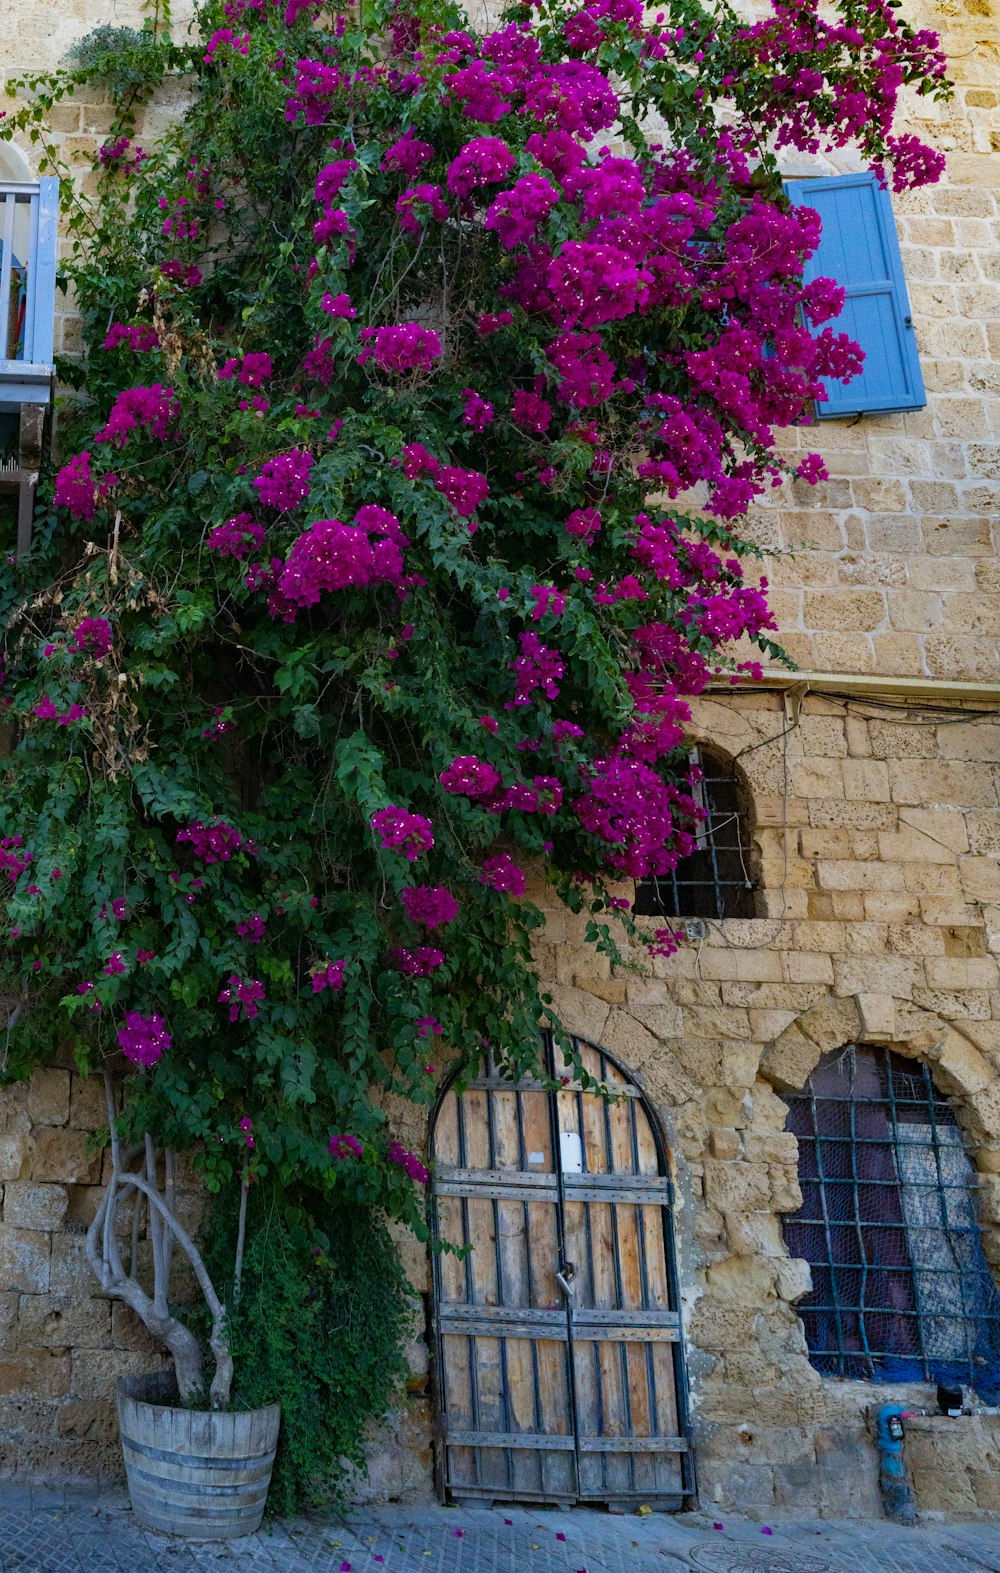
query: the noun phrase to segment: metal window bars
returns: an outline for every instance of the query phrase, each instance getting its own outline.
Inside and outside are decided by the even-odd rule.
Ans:
[[[803,1322],[812,1365],[823,1374],[880,1381],[964,1382],[992,1401],[1000,1397],[1000,1298],[983,1250],[977,1207],[977,1181],[952,1109],[933,1084],[928,1066],[883,1049],[850,1046],[822,1060],[801,1092],[784,1095],[789,1105],[788,1127],[798,1138],[802,1207],[783,1221],[789,1254],[809,1261],[814,1287],[795,1306]]]
[[[20,557],[29,549],[34,493],[38,478],[45,413],[52,399],[55,295],[58,234],[58,178],[49,176],[32,183],[0,182],[0,422],[13,430],[9,456],[0,460],[0,490],[18,494],[17,552]]]
[[[692,762],[704,772],[691,793],[706,816],[695,829],[695,848],[689,856],[680,860],[673,871],[638,882],[634,908],[635,915],[686,918],[742,918],[756,916],[755,883],[751,873],[744,794],[732,768],[708,750],[692,750]]]

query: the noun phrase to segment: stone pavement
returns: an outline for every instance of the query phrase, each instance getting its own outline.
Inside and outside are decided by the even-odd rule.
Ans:
[[[98,1497],[0,1486],[0,1570],[4,1573],[239,1573],[985,1573],[1000,1573],[1000,1526],[934,1524],[911,1530],[871,1523],[775,1522],[768,1536],[760,1525],[726,1516],[718,1529],[704,1515],[622,1517],[586,1510],[467,1509],[398,1505],[353,1510],[344,1517],[280,1523],[239,1542],[198,1545],[146,1534],[134,1525],[123,1494]]]

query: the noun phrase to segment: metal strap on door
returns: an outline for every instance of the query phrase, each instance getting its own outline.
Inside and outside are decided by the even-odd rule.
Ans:
[[[438,1238],[461,1250],[435,1256],[437,1374],[444,1487],[450,1495],[465,1499],[587,1501],[680,1508],[692,1489],[691,1459],[685,1434],[685,1391],[665,1154],[644,1102],[614,1062],[598,1048],[579,1044],[586,1070],[615,1092],[610,1101],[570,1083],[555,1091],[539,1080],[508,1082],[489,1066],[462,1093],[446,1090],[435,1118],[432,1147],[435,1160],[434,1227]],[[555,1073],[555,1047],[545,1041],[548,1070]]]

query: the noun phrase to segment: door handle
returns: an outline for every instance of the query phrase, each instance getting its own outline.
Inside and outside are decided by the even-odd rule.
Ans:
[[[557,1283],[567,1299],[572,1299],[575,1293],[573,1282],[576,1276],[576,1265],[569,1262],[562,1262],[555,1276]]]

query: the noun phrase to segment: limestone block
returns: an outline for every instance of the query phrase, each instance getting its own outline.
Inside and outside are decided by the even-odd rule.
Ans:
[[[63,1126],[69,1120],[70,1102],[70,1071],[56,1068],[45,1068],[36,1071],[28,1084],[28,1113],[33,1125]]]
[[[864,863],[849,859],[842,860],[824,859],[817,863],[816,876],[820,889],[828,891],[857,891],[866,890],[901,891],[905,887],[902,869],[895,863],[888,861],[884,862]]]
[[[0,1360],[0,1396],[9,1397],[23,1394],[29,1397],[44,1398],[60,1398],[68,1392],[71,1366],[70,1357],[64,1350],[48,1349],[40,1350],[24,1349],[12,1358]]]
[[[898,957],[878,955],[876,946],[874,953],[869,948],[869,956],[847,956],[834,958],[835,990],[838,994],[854,996],[864,993],[888,993],[899,999],[912,998],[914,989],[922,980],[922,964]]]
[[[51,1235],[51,1249],[48,1286],[49,1291],[55,1296],[87,1295],[97,1289],[96,1280],[86,1259],[84,1235],[59,1232]]]
[[[741,1138],[737,1130],[716,1127],[710,1131],[710,1149],[713,1157],[720,1160],[728,1161],[737,1159],[741,1156],[742,1150]]]
[[[776,1131],[749,1129],[744,1133],[744,1149],[748,1161],[777,1165],[796,1166],[798,1159],[798,1143],[793,1133],[784,1130]]]
[[[95,1077],[84,1077],[75,1074],[72,1081],[69,1122],[72,1127],[88,1131],[93,1131],[107,1124],[108,1117],[103,1084]]]
[[[833,985],[833,964],[829,954],[788,952],[783,956],[784,969],[790,983],[809,983]]]
[[[994,1013],[993,995],[985,991],[948,991],[914,986],[912,1002],[923,1010],[943,1018],[959,1021],[963,1028],[973,1021],[988,1021]]]
[[[707,1289],[717,1301],[759,1309],[764,1302],[774,1297],[776,1266],[773,1258],[751,1258],[744,1256],[731,1256],[711,1265],[706,1272]]]
[[[761,1163],[735,1162],[723,1162],[713,1159],[705,1159],[705,1194],[708,1204],[723,1212],[744,1212],[768,1206],[770,1197],[770,1184],[767,1166]]]
[[[700,961],[701,975],[707,979],[719,979],[781,982],[781,958],[774,952],[764,948],[746,949],[707,946],[702,949]]]
[[[0,1181],[24,1179],[30,1170],[32,1149],[32,1142],[29,1133],[25,1131],[13,1131],[0,1136]]]
[[[66,1215],[68,1199],[65,1187],[61,1185],[10,1181],[4,1186],[3,1218],[4,1224],[27,1230],[52,1230],[60,1227]]]
[[[165,1357],[153,1360],[147,1353],[128,1350],[94,1349],[82,1349],[72,1353],[72,1370],[68,1390],[78,1399],[103,1399],[114,1390],[117,1377],[137,1375],[163,1367],[166,1363]]]
[[[4,1223],[0,1228],[0,1290],[14,1290],[43,1295],[49,1287],[50,1244],[51,1236],[46,1232],[11,1227]]]
[[[797,1088],[803,1085],[819,1060],[822,1050],[813,1039],[805,1037],[797,1026],[793,1026],[775,1042],[766,1048],[761,1058],[760,1073],[778,1088]]]
[[[791,788],[793,795],[807,799],[818,798],[843,798],[845,794],[843,769],[844,761],[837,759],[794,760],[790,766]]]
[[[578,989],[612,1005],[623,1005],[626,1000],[626,981],[622,978],[602,978],[575,971],[571,964],[568,970],[569,978]]]
[[[880,993],[861,993],[856,997],[863,1031],[866,1037],[873,1040],[882,1039],[890,1039],[895,1035],[896,1021],[896,1003],[891,995]]]
[[[81,1295],[72,1297],[49,1294],[21,1294],[19,1301],[18,1319],[20,1338],[29,1346],[87,1347],[103,1348],[111,1345],[111,1302],[105,1298],[92,1298]]]
[[[963,892],[971,901],[1000,902],[1000,861],[995,857],[981,857],[970,855],[959,859],[959,874]]]
[[[770,1172],[771,1176],[770,1199],[773,1210],[778,1213],[789,1213],[797,1211],[802,1205],[802,1194],[796,1169],[773,1167]]]
[[[941,1512],[961,1515],[976,1511],[977,1503],[968,1470],[943,1470],[939,1467],[926,1468],[912,1468],[911,1475],[915,1502],[918,1512]]]
[[[100,1179],[102,1153],[100,1148],[93,1149],[89,1132],[72,1128],[42,1127],[35,1133],[32,1163],[32,1177],[40,1181],[93,1184]]]
[[[927,957],[924,964],[928,985],[939,988],[952,989],[990,989],[997,987],[998,975],[997,961],[992,957],[949,957],[941,955]]]
[[[865,891],[862,896],[865,921],[898,924],[921,915],[921,905],[918,896],[904,891]]]
[[[749,1013],[749,1023],[751,1036],[756,1043],[765,1043],[778,1037],[794,1020],[800,1007],[792,1008],[751,1009]]]
[[[119,1434],[116,1407],[113,1395],[108,1395],[102,1399],[74,1400],[60,1406],[57,1412],[59,1434],[64,1437],[79,1440],[96,1441],[117,1444]]]
[[[717,1504],[720,1509],[727,1508],[734,1511],[759,1509],[773,1506],[775,1500],[774,1469],[768,1465],[735,1464],[728,1462],[722,1466],[709,1464],[699,1475],[701,1490],[704,1498]]]
[[[733,1254],[744,1257],[766,1256],[783,1260],[787,1259],[780,1220],[774,1214],[758,1212],[746,1215],[728,1214],[725,1221],[726,1240]],[[778,1293],[782,1293],[779,1286]]]
[[[775,1286],[778,1297],[792,1305],[804,1295],[810,1292],[813,1288],[810,1264],[801,1258],[787,1258],[777,1260]]]
[[[1000,1473],[970,1468],[968,1478],[977,1505],[980,1509],[993,1515],[1000,1514]]]

